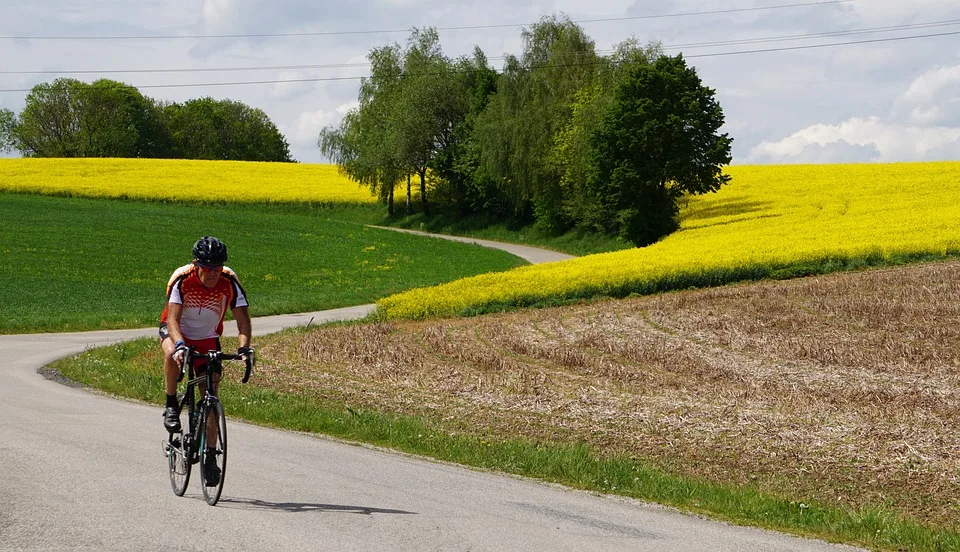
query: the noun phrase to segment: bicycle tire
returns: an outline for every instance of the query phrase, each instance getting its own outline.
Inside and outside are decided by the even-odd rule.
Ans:
[[[227,442],[226,421],[222,404],[217,399],[204,407],[201,420],[205,420],[209,416],[213,416],[216,421],[216,440],[213,447],[208,446],[205,427],[202,423],[199,431],[201,436],[200,441],[200,452],[201,456],[200,473],[204,498],[209,505],[216,505],[221,495],[225,479],[227,456]],[[215,462],[220,471],[219,481],[214,485],[208,485],[206,467],[211,448],[213,448],[215,456]]]
[[[172,489],[176,496],[183,496],[188,486],[191,474],[192,464],[190,457],[189,443],[184,438],[184,431],[169,434],[166,450],[168,461],[168,467]],[[182,429],[190,426],[186,406],[181,403],[180,416]]]

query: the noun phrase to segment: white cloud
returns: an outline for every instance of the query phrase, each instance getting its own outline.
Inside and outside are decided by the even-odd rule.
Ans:
[[[905,126],[883,122],[878,117],[860,118],[855,117],[838,124],[816,124],[800,130],[778,141],[764,141],[751,150],[748,162],[803,162],[802,157],[811,145],[823,147],[842,145],[849,145],[875,148],[877,156],[869,161],[907,161],[932,159],[934,151],[939,159],[946,155],[960,156],[960,128]]]
[[[894,114],[914,124],[927,126],[932,125],[960,125],[960,65],[949,67],[937,67],[926,72],[915,79],[894,106]]]
[[[238,14],[238,9],[233,0],[203,0],[201,13],[203,24],[208,31],[220,31],[228,29],[233,25]]]
[[[292,148],[305,149],[316,149],[316,143],[320,130],[329,125],[337,125],[347,112],[357,106],[359,102],[350,102],[339,106],[333,110],[326,110],[322,109],[314,111],[301,113],[291,125],[278,125],[281,131],[287,138]]]
[[[934,67],[915,77],[889,108],[889,116],[850,117],[842,122],[833,124],[825,123],[809,125],[779,140],[764,140],[750,150],[747,162],[827,162],[848,161],[906,161],[960,158],[960,65]]]

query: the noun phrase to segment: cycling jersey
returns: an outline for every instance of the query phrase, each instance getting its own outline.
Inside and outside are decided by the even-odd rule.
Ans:
[[[234,272],[227,267],[223,267],[222,275],[214,287],[208,288],[203,285],[198,276],[198,268],[191,263],[176,270],[170,278],[167,288],[167,304],[161,316],[161,324],[166,323],[170,302],[183,305],[179,322],[181,332],[186,339],[199,340],[219,337],[223,331],[223,321],[227,308],[247,307],[245,292]]]

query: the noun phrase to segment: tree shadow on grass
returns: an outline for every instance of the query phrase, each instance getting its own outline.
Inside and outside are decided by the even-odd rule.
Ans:
[[[220,499],[219,505],[229,508],[257,510],[268,510],[295,513],[308,512],[338,512],[367,515],[380,514],[413,515],[418,513],[409,511],[359,506],[313,503],[291,502],[275,502],[257,499],[237,498],[224,498]]]

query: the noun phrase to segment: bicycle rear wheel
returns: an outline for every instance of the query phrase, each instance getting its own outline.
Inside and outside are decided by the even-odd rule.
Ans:
[[[183,496],[188,485],[190,478],[192,465],[190,459],[189,443],[185,441],[183,431],[169,434],[165,449],[168,460],[168,464],[171,486],[176,496]],[[187,428],[189,423],[186,408],[181,408],[181,427]]]
[[[227,458],[227,442],[226,421],[222,404],[216,400],[205,408],[205,414],[202,419],[212,419],[216,427],[215,437],[208,441],[206,432],[201,426],[201,460],[200,471],[204,498],[209,505],[216,505],[221,495],[224,483]],[[208,479],[211,475],[208,471],[211,465],[216,467],[220,476],[214,480]]]

